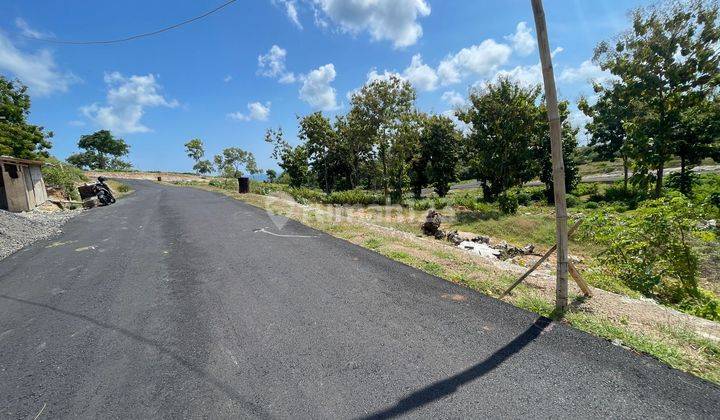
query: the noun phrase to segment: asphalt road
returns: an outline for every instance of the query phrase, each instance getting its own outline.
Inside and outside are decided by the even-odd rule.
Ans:
[[[168,187],[145,181],[133,181],[136,192],[112,206],[90,211],[68,222],[61,237],[37,243],[0,262],[0,418],[148,418],[385,418],[404,416],[428,418],[529,417],[715,418],[720,412],[720,388],[602,340],[439,279],[291,221],[279,230],[265,212],[224,196],[190,188]],[[460,294],[463,302],[448,298]]]

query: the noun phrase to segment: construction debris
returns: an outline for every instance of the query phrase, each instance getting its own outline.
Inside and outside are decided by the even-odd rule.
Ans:
[[[491,244],[491,240],[489,236],[478,235],[470,239],[467,234],[461,234],[456,230],[447,233],[440,229],[442,219],[442,215],[434,210],[430,210],[427,215],[425,221],[422,226],[422,230],[425,235],[434,237],[439,240],[445,240],[460,248],[484,257],[491,258],[496,258],[504,260],[523,255],[529,255],[534,253],[534,246],[530,244],[521,248],[511,245],[504,241],[496,245]]]

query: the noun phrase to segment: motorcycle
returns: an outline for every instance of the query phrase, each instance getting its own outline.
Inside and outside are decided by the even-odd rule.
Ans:
[[[117,202],[109,186],[105,182],[106,180],[103,176],[98,177],[98,182],[94,186],[93,191],[101,205],[109,205]]]

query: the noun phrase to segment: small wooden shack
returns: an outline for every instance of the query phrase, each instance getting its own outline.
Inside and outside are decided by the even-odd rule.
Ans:
[[[41,168],[44,163],[41,161],[15,158],[8,156],[0,156],[0,209],[8,210],[14,212],[30,211],[37,206],[46,202],[48,198],[44,181],[42,175]]]

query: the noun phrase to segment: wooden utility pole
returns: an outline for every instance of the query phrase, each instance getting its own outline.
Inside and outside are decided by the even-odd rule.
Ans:
[[[557,256],[556,297],[556,311],[561,312],[567,308],[568,302],[568,236],[565,179],[565,172],[563,159],[561,123],[558,104],[551,53],[549,45],[546,22],[542,0],[531,0],[535,23],[540,56],[541,60],[550,133],[553,176],[554,197],[556,212]]]

